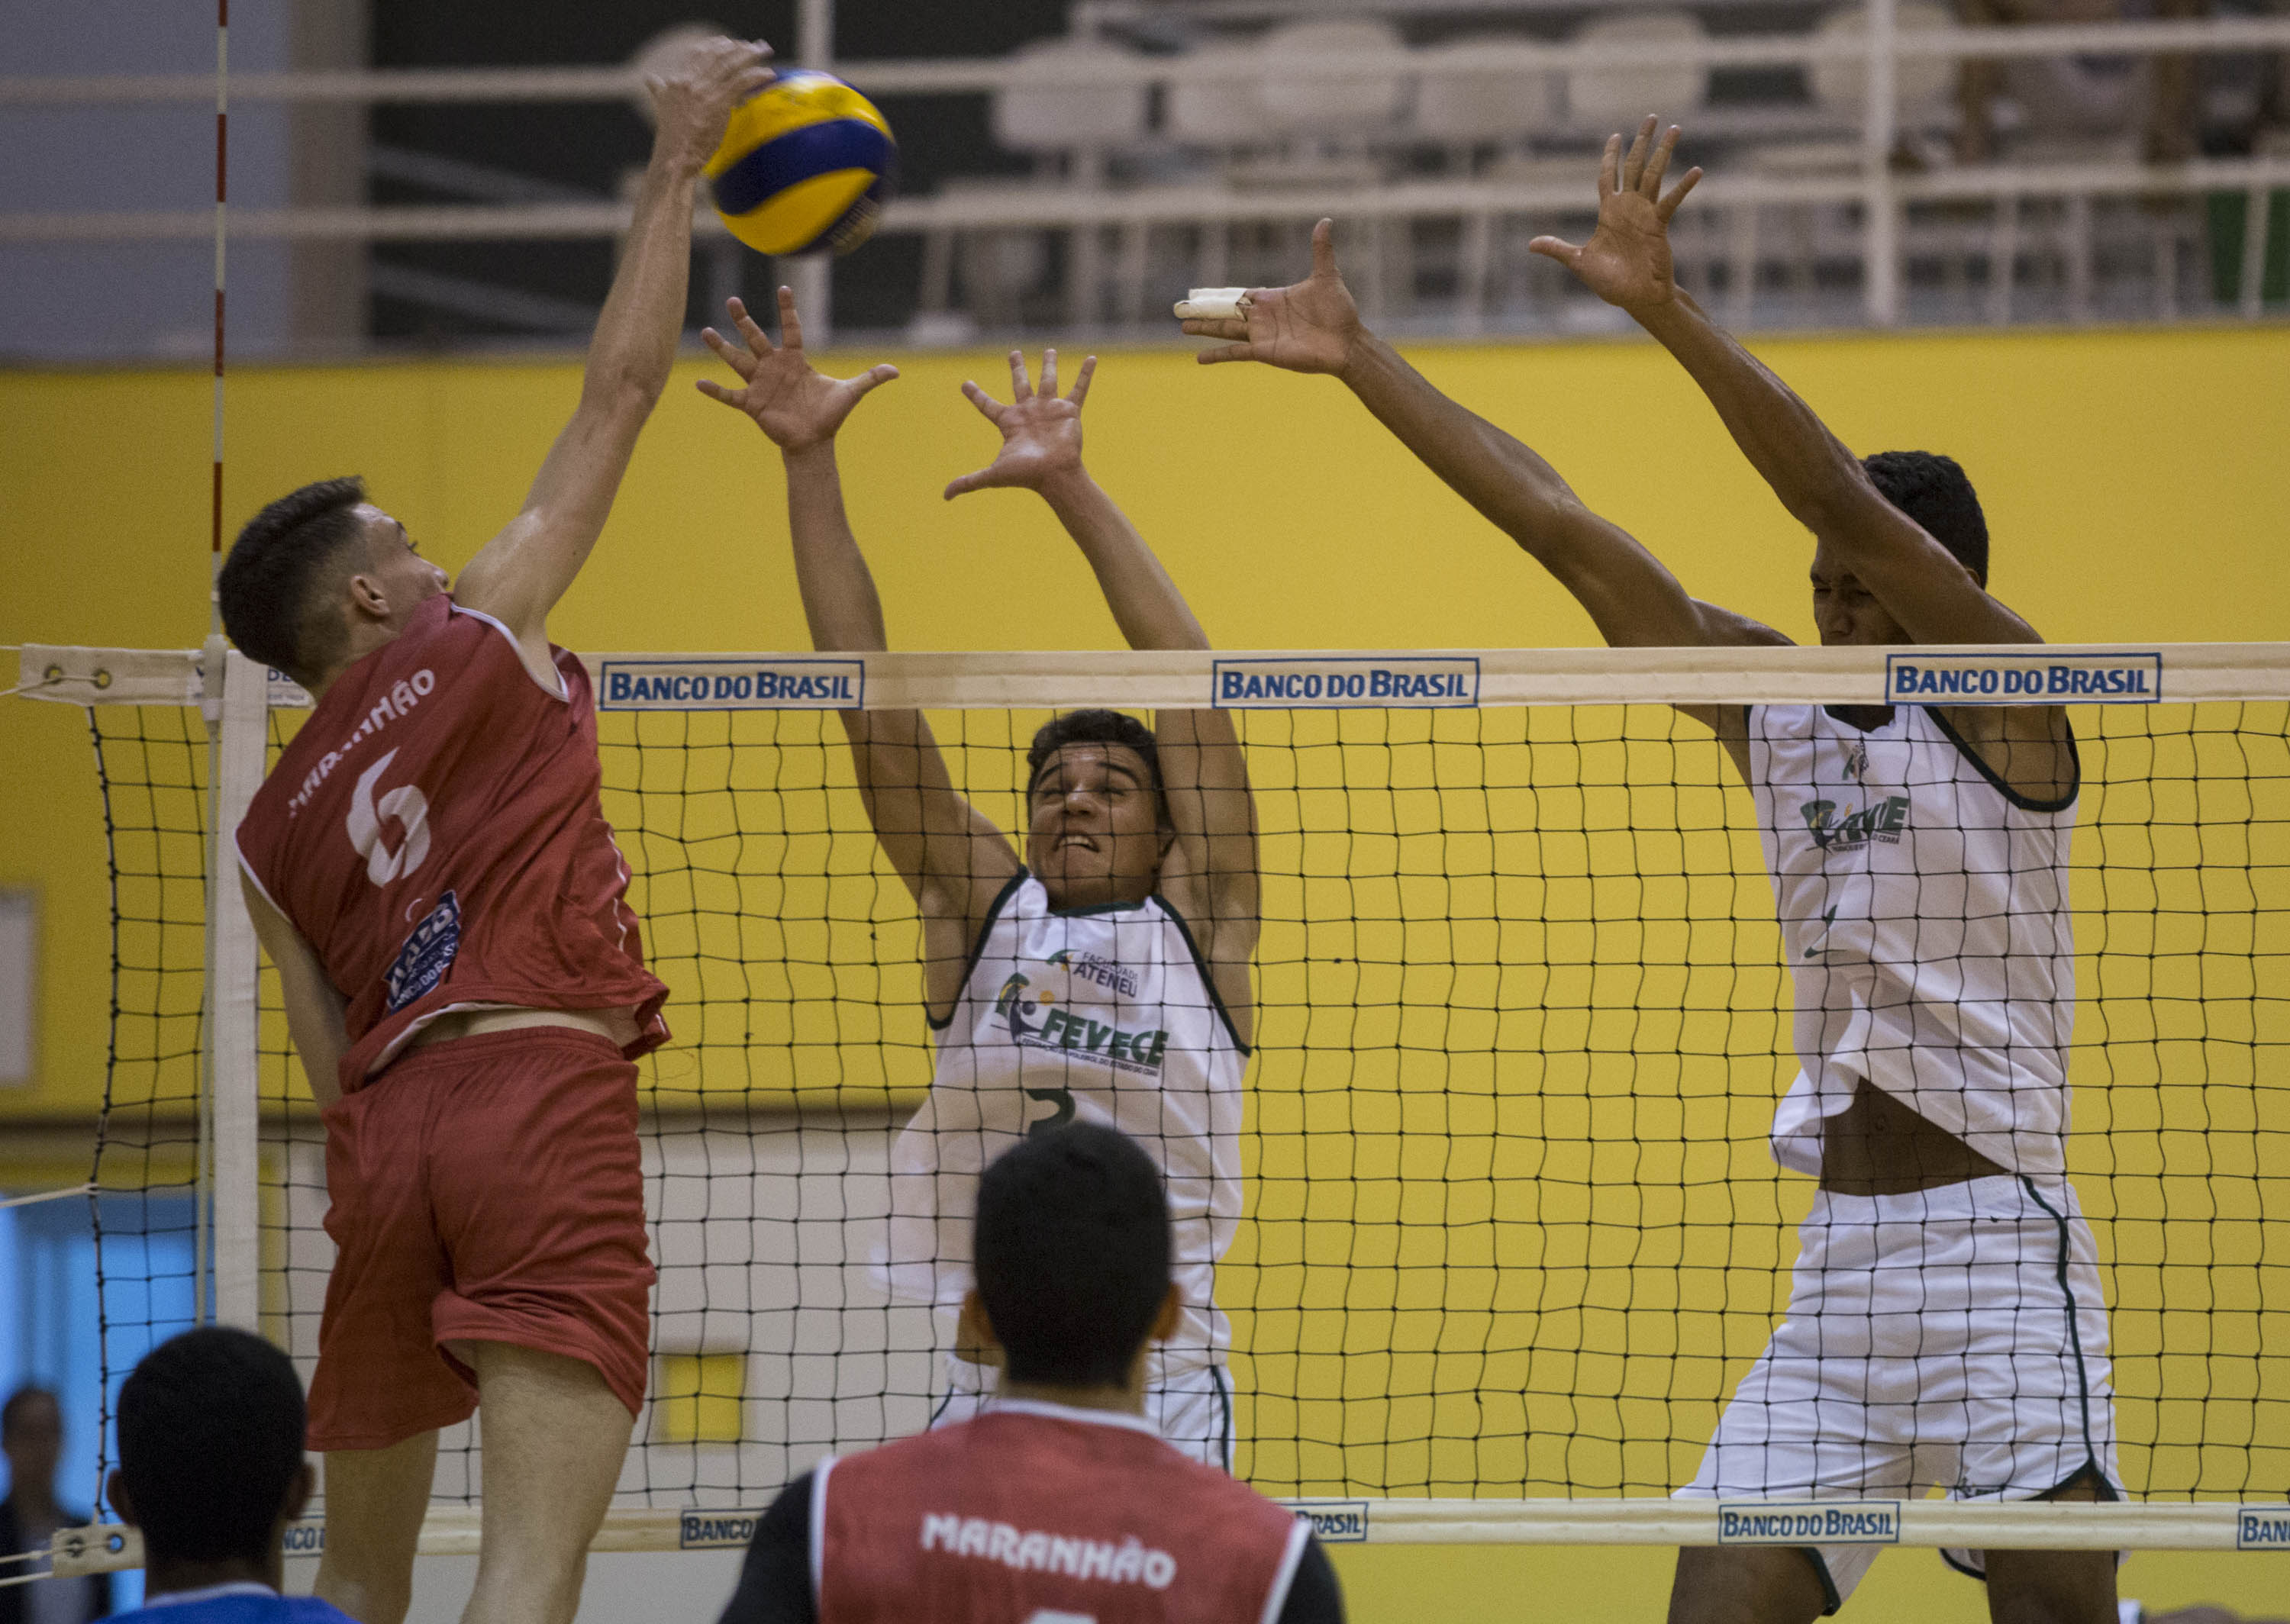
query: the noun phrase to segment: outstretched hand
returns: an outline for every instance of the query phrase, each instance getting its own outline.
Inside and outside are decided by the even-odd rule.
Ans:
[[[1528,245],[1531,252],[1561,261],[1605,301],[1633,313],[1668,302],[1675,292],[1672,254],[1667,234],[1668,224],[1703,172],[1691,168],[1665,196],[1660,187],[1681,132],[1673,124],[1656,144],[1657,118],[1646,116],[1625,156],[1620,134],[1608,139],[1599,176],[1598,222],[1589,242],[1581,247],[1551,236],[1538,236]]]
[[[1184,320],[1181,330],[1188,334],[1237,340],[1198,354],[1200,364],[1252,360],[1301,372],[1341,373],[1364,329],[1355,303],[1338,270],[1333,244],[1333,222],[1324,218],[1315,225],[1311,239],[1312,270],[1306,280],[1282,289],[1249,291],[1249,307],[1237,318]]]
[[[951,481],[943,492],[947,499],[986,488],[1040,489],[1047,479],[1080,469],[1082,440],[1080,412],[1097,363],[1094,356],[1085,358],[1069,396],[1058,396],[1056,350],[1044,350],[1038,391],[1030,384],[1021,350],[1010,352],[1013,398],[1009,404],[999,403],[973,380],[963,384],[963,393],[1003,435],[1003,445],[989,467]]]
[[[688,173],[698,174],[717,148],[733,108],[773,80],[772,48],[764,42],[711,37],[696,42],[664,73],[645,77],[644,83],[658,119],[654,149]]]
[[[702,340],[743,380],[741,388],[729,388],[713,380],[701,380],[696,386],[707,396],[747,413],[781,451],[792,452],[831,440],[859,400],[879,385],[900,376],[896,367],[883,363],[855,377],[837,380],[816,372],[805,356],[801,327],[791,290],[782,286],[778,294],[782,341],[775,346],[737,297],[727,301],[727,310],[746,348],[737,347],[712,328],[702,329]]]

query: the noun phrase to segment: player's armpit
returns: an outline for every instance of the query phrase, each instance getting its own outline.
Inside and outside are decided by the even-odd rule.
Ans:
[[[1693,603],[1701,630],[1701,644],[1706,646],[1790,646],[1792,641],[1778,630],[1742,614],[1701,600]],[[1719,705],[1682,705],[1676,707],[1680,714],[1712,730],[1745,783],[1750,782],[1750,770],[1748,749],[1748,707],[1738,704]]]
[[[316,951],[244,872],[240,890],[257,936],[279,972],[290,1036],[302,1062],[313,1098],[323,1109],[340,1099],[339,1065],[348,1048],[345,1022],[346,1001],[331,982]]]
[[[653,396],[629,388],[583,398],[581,407],[554,444],[519,513],[466,566],[455,581],[455,601],[500,620],[516,637],[526,665],[545,685],[554,686],[546,626],[547,615],[577,577],[601,533]]]
[[[1248,969],[1261,929],[1261,889],[1256,813],[1244,750],[1230,711],[1160,711],[1154,722],[1165,801],[1175,836],[1163,864],[1159,887],[1192,931],[1241,1042],[1252,1042],[1253,998]]]

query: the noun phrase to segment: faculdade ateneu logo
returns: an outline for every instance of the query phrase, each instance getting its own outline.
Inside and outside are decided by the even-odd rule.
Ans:
[[[1887,656],[1886,702],[1950,706],[2081,703],[2156,703],[2161,699],[2162,665],[2160,653],[2078,652],[2036,648],[2024,654],[1910,652]]]
[[[1147,1076],[1158,1076],[1168,1039],[1166,1029],[1134,1028],[1102,1021],[1067,1005],[1048,988],[1037,988],[1023,972],[1013,972],[997,990],[994,1009],[1021,1047],[1058,1051],[1079,1060]]]
[[[857,659],[773,660],[729,658],[669,660],[608,660],[598,669],[597,704],[602,710],[853,709],[864,704],[865,661]]]
[[[1478,703],[1479,664],[1470,656],[1298,656],[1217,660],[1213,668],[1212,704],[1225,708],[1363,708],[1473,707]]]
[[[1718,1506],[1720,1545],[1898,1544],[1901,1532],[1901,1503],[1894,1501],[1830,1502],[1742,1502]]]

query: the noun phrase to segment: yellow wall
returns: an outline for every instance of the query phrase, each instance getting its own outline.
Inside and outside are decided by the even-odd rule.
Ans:
[[[1926,446],[1955,453],[1979,484],[1996,537],[1995,588],[2054,637],[2079,640],[2271,639],[2290,634],[2290,572],[2281,566],[2282,516],[2290,510],[2290,329],[1791,340],[1759,347],[1855,447]],[[1175,350],[1109,354],[1089,404],[1091,462],[1157,548],[1222,646],[1571,645],[1593,640],[1579,610],[1397,446],[1333,383],[1237,366],[1205,372]],[[189,647],[206,631],[208,381],[196,372],[0,375],[0,640]],[[1654,546],[1696,592],[1805,635],[1804,543],[1675,367],[1645,342],[1423,348],[1415,356],[1436,382],[1541,449],[1588,500]],[[1115,632],[1084,570],[1037,502],[1014,492],[941,501],[942,483],[989,459],[994,435],[956,393],[965,376],[1005,387],[998,356],[896,356],[906,376],[867,402],[844,438],[852,514],[882,583],[894,641],[922,649],[1112,647]],[[511,511],[578,388],[573,365],[478,362],[240,371],[231,380],[226,525],[301,480],[354,469],[448,568],[465,561]],[[775,460],[749,425],[696,396],[687,363],[655,417],[596,558],[554,620],[559,640],[587,650],[800,647]],[[0,882],[43,891],[46,952],[38,1084],[0,1103],[0,1114],[85,1111],[100,1084],[107,916],[84,721],[61,707],[0,705]]]
[[[1790,340],[1760,347],[1854,446],[1918,445],[1955,453],[1980,484],[1996,536],[1995,588],[2052,636],[2082,641],[2277,638],[2290,633],[2290,575],[2278,562],[2290,484],[2290,331]],[[1155,544],[1225,647],[1570,644],[1591,640],[1580,612],[1327,383],[1233,367],[1204,373],[1181,353],[1109,355],[1089,405],[1092,464]],[[0,640],[188,646],[204,632],[207,381],[195,374],[12,375],[0,382],[0,552],[7,561]],[[1416,357],[1436,381],[1545,452],[1589,501],[1653,545],[1696,592],[1804,634],[1803,539],[1739,460],[1690,385],[1649,345],[1598,343],[1531,348],[1429,348]],[[853,517],[882,581],[894,642],[924,648],[1111,646],[1115,634],[1083,568],[1032,499],[1001,492],[942,504],[943,481],[987,460],[994,436],[955,393],[965,375],[1002,387],[998,357],[899,356],[907,378],[869,401],[844,440]],[[357,469],[436,558],[457,567],[512,509],[578,386],[571,366],[484,363],[245,372],[233,379],[227,524],[300,480]],[[777,464],[749,426],[692,393],[687,366],[649,432],[597,557],[554,622],[560,641],[590,650],[796,647],[805,638],[786,557]],[[97,811],[79,714],[22,703],[0,708],[0,882],[43,888],[48,935],[40,1085],[0,1111],[84,1112],[100,1079],[108,950]],[[1390,1601],[1361,1615],[1390,1617],[1437,1572],[1465,1613],[1533,1581],[1599,1573],[1578,1555],[1369,1552],[1347,1564],[1354,1585]],[[1668,1559],[1640,1552],[1617,1564],[1653,1596]],[[1886,1564],[1926,1584],[1930,1557]]]

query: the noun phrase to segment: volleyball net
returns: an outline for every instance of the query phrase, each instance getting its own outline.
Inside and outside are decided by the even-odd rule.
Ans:
[[[1813,1180],[1776,1168],[1766,1135],[1795,1072],[1791,984],[1753,802],[1708,732],[1673,705],[1987,702],[2034,691],[2070,701],[2083,775],[2070,875],[2076,979],[2068,1159],[2105,1284],[2125,1507],[1895,1505],[1899,1543],[2230,1547],[2290,1523],[2290,645],[2190,645],[2144,651],[1668,650],[1441,654],[595,656],[606,798],[676,1041],[642,1063],[647,1192],[657,1268],[652,1388],[600,1548],[734,1543],[781,1485],[819,1459],[922,1429],[944,1390],[951,1317],[891,1294],[874,1263],[891,1226],[895,1148],[933,1076],[915,904],[876,844],[834,706],[925,710],[959,790],[1004,830],[1023,831],[1027,746],[1051,714],[1082,707],[1235,709],[1255,799],[1262,894],[1253,1040],[1237,1132],[1243,1207],[1214,1289],[1229,1322],[1239,1476],[1315,1510],[1330,1537],[1669,1543],[1719,1540],[1719,1508],[1665,1498],[1692,1478],[1722,1408],[1780,1319]],[[152,1225],[182,1222],[158,1194],[205,1189],[191,1263],[216,1306],[312,1359],[328,1267],[322,1132],[234,899],[205,926],[212,843],[305,716],[295,691],[234,656],[219,697],[190,653],[27,648],[27,691],[88,707],[110,839],[116,956],[110,1090],[97,1176],[108,1190],[153,1191]],[[428,1549],[465,1548],[480,1480],[473,1428],[444,1440]],[[156,1334],[157,1289],[105,1295],[108,1382]],[[1109,964],[1086,993],[1040,977],[1021,1014],[1117,1006],[1125,969]],[[105,1269],[157,1271],[156,1250],[108,1221]],[[1111,1017],[1069,1023],[1070,1050],[1112,1044]],[[1838,807],[1835,819],[1882,841],[1885,809]]]

